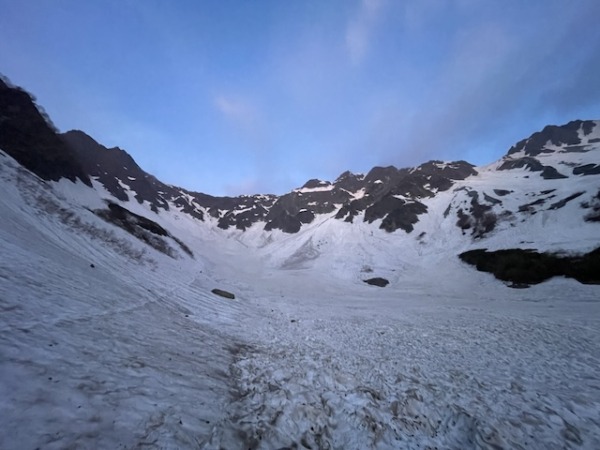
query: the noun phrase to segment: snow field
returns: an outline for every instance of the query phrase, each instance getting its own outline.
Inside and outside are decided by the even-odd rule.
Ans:
[[[38,182],[27,173],[12,172],[4,165],[0,176],[15,183],[7,184],[0,202],[3,220],[0,229],[0,400],[0,449],[34,448],[54,449],[73,448],[196,448],[213,423],[223,414],[222,408],[229,394],[230,347],[236,339],[221,329],[240,315],[240,305],[215,298],[205,287],[198,269],[182,271],[173,260],[144,246],[117,228],[108,226],[93,215],[51,196],[41,203],[34,201],[40,193]],[[112,247],[82,231],[80,224],[90,222],[97,229],[111,230],[115,243],[145,252],[139,260],[116,253]],[[77,228],[70,228],[46,210],[49,200],[74,211],[82,219]]]
[[[0,206],[0,448],[187,448],[460,449],[479,448],[600,449],[600,303],[597,286],[583,286],[572,280],[556,279],[525,290],[513,290],[459,262],[455,255],[469,247],[452,217],[440,218],[452,191],[428,201],[429,211],[411,234],[387,233],[356,218],[353,226],[324,216],[295,235],[263,232],[256,226],[245,232],[215,230],[214,223],[200,224],[178,212],[155,214],[133,201],[122,205],[159,223],[192,248],[195,258],[170,259],[86,210],[103,205],[92,190],[61,182],[52,190],[4,159],[0,168],[3,191]],[[512,246],[530,238],[538,248],[588,248],[597,236],[592,227],[562,228],[538,215],[521,234],[501,231],[471,246]],[[361,279],[382,275],[392,282],[384,289],[365,285]],[[209,294],[214,286],[235,292],[235,302]],[[485,181],[482,174],[481,190],[509,187]],[[569,204],[558,213],[570,216],[580,210]]]
[[[599,442],[600,384],[596,373],[600,360],[597,316],[585,320],[581,312],[573,312],[574,305],[599,313],[593,289],[579,290],[568,280],[558,280],[550,291],[574,289],[578,302],[544,292],[528,292],[527,299],[502,292],[498,295],[489,294],[489,285],[474,291],[472,298],[438,300],[433,292],[419,296],[420,286],[407,296],[401,288],[392,293],[364,295],[358,285],[354,293],[334,296],[327,289],[327,279],[305,288],[301,295],[294,295],[295,288],[285,291],[283,287],[301,284],[292,274],[280,280],[281,295],[260,301],[260,305],[273,307],[262,314],[269,319],[261,326],[248,324],[250,346],[238,355],[231,371],[239,381],[226,420],[217,424],[207,448],[381,448],[597,448]]]

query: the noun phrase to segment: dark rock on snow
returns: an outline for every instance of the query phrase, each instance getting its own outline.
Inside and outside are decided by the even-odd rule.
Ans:
[[[157,223],[143,216],[136,214],[121,206],[112,202],[107,202],[108,209],[100,209],[93,211],[97,216],[108,222],[121,228],[150,246],[165,254],[176,259],[177,255],[165,238],[172,238],[186,254],[193,258],[193,253],[183,242],[171,234]]]
[[[211,292],[222,297],[230,299],[235,299],[235,295],[234,294],[227,291],[216,288],[211,290]]]
[[[492,273],[497,279],[511,283],[509,287],[522,287],[526,285],[537,284],[556,276],[562,276],[573,278],[582,283],[589,284],[600,284],[600,247],[595,250],[583,255],[575,255],[567,256],[550,253],[545,253],[527,249],[510,249],[494,251],[488,251],[484,249],[470,250],[459,255],[461,260],[476,267],[480,271]]]
[[[362,281],[370,285],[381,287],[385,287],[390,283],[387,279],[379,277],[376,277],[368,279]]]

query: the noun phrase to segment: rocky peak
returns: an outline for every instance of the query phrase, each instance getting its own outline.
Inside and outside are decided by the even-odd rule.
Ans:
[[[349,171],[345,171],[336,179],[334,183],[338,188],[346,190],[350,192],[355,192],[359,190],[363,187],[363,181],[365,177],[363,174],[355,174]]]
[[[164,197],[165,194],[172,194],[172,188],[162,183],[142,170],[127,152],[119,148],[108,149],[80,130],[72,130],[62,135],[63,139],[77,154],[86,173],[98,181],[116,198],[122,201],[129,201],[128,191],[134,194],[135,199],[140,203],[146,201],[150,203],[152,210],[156,212],[158,208],[169,209],[168,203]]]
[[[57,133],[54,126],[41,108],[37,106],[33,97],[23,89],[14,87],[0,78],[0,148],[6,152],[26,168],[43,179],[57,181],[62,178],[66,178],[74,182],[78,179],[91,187],[91,181],[82,168],[75,154],[63,141]]]
[[[475,166],[463,160],[451,162],[445,162],[438,160],[431,160],[415,168],[412,173],[420,173],[427,176],[441,176],[453,180],[462,180],[472,175],[476,175],[477,173]]]
[[[141,171],[141,169],[128,152],[118,147],[108,148],[100,144],[84,132],[79,130],[72,130],[62,134],[63,139],[69,143],[77,152],[83,162],[95,161],[99,156],[95,154],[99,151],[103,153],[100,157],[107,163],[112,165],[111,169],[116,169],[120,166],[126,170]]]
[[[572,147],[582,145],[582,138],[591,135],[598,122],[589,120],[588,121],[576,120],[561,126],[551,125],[546,126],[542,131],[533,133],[529,138],[522,140],[508,150],[508,156],[516,154],[520,152],[527,156],[534,157],[542,153],[551,153],[556,150],[550,146],[559,147],[564,147],[564,151],[577,151],[580,149]],[[589,140],[585,139],[586,143]]]
[[[528,138],[520,141],[509,150],[507,155],[503,157],[498,166],[498,170],[526,169],[532,172],[538,172],[543,179],[558,179],[567,178],[570,172],[574,175],[586,175],[595,174],[600,171],[600,165],[596,164],[597,158],[590,158],[583,155],[593,150],[597,150],[600,137],[598,121],[587,121],[575,120],[561,126],[551,125],[545,127],[542,131],[534,133]]]
[[[376,166],[371,169],[367,174],[364,179],[365,183],[370,184],[385,184],[392,183],[398,179],[401,174],[399,170],[393,166],[382,167]]]
[[[311,179],[304,184],[300,190],[307,190],[326,189],[332,184],[328,181],[324,181],[317,179]]]

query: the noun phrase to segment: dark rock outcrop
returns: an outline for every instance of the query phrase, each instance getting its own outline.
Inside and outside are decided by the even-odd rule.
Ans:
[[[557,153],[584,153],[590,151],[596,138],[588,138],[596,126],[596,122],[576,120],[561,126],[550,125],[545,127],[542,131],[534,133],[528,138],[520,141],[509,150],[498,170],[509,170],[521,168],[526,168],[533,172],[541,172],[540,176],[545,179],[558,179],[569,178],[555,167],[542,164],[536,157],[540,157],[544,154]],[[588,175],[600,173],[600,165],[589,164],[572,169],[574,175]]]
[[[573,168],[573,174],[576,175],[596,175],[600,174],[600,164],[585,164],[587,165],[583,165]]]
[[[410,234],[418,220],[418,216],[427,212],[427,208],[419,199],[433,197],[436,193],[450,189],[456,180],[462,180],[477,173],[472,165],[463,161],[448,163],[437,161],[430,161],[412,169],[397,169],[393,166],[373,168],[364,178],[353,177],[349,172],[345,172],[337,179],[351,186],[355,189],[354,193],[362,192],[361,196],[352,198],[341,206],[336,213],[335,218],[352,223],[357,215],[364,212],[364,221],[370,223],[381,218],[380,228],[390,232],[401,229]]]
[[[577,192],[573,194],[572,194],[561,200],[550,205],[549,210],[553,210],[562,208],[563,207],[569,202],[579,197],[585,193],[583,192]]]
[[[483,193],[483,202],[480,197],[479,192],[465,188],[460,189],[465,191],[470,199],[470,208],[465,211],[462,207],[457,210],[457,220],[456,225],[463,230],[463,235],[467,230],[471,230],[471,233],[474,238],[480,238],[495,229],[498,219],[497,215],[492,210],[493,206],[498,204],[499,200],[490,197]]]
[[[476,267],[478,271],[491,272],[497,279],[512,283],[511,287],[522,287],[533,284],[537,284],[556,276],[562,276],[573,278],[582,283],[589,284],[600,284],[600,248],[586,254],[569,256],[540,252],[528,249],[510,249],[494,251],[488,251],[484,249],[470,250],[459,255],[461,260]]]
[[[183,242],[171,234],[157,223],[143,216],[138,215],[115,203],[107,202],[108,209],[100,209],[93,211],[97,216],[108,222],[121,228],[155,249],[173,258],[177,258],[177,255],[164,237],[173,239],[186,254],[193,258],[193,253]]]
[[[0,78],[0,148],[10,155],[23,166],[43,179],[55,181],[66,178],[74,182],[79,180],[91,187],[91,181],[84,171],[75,154],[69,146],[63,141],[50,121],[41,108],[36,105],[33,97],[21,88],[11,86]]]
[[[263,195],[232,197],[216,197],[190,191],[164,183],[141,169],[127,152],[119,148],[106,148],[82,131],[74,130],[61,135],[77,155],[86,173],[98,181],[116,198],[122,201],[130,201],[131,194],[138,203],[148,202],[152,211],[157,213],[161,210],[169,210],[171,205],[198,220],[204,220],[204,210],[213,217],[219,219],[218,226],[224,229],[234,226],[242,231],[257,221],[265,220],[268,209],[275,200],[275,196]]]
[[[556,146],[562,145],[566,147],[565,151],[568,151],[570,146],[576,146],[581,143],[579,132],[581,130],[584,136],[591,134],[596,123],[592,121],[587,121],[575,120],[561,126],[550,125],[545,127],[542,131],[534,133],[528,138],[520,141],[508,151],[508,156],[522,151],[528,156],[534,157],[542,153],[552,152],[554,151],[546,147],[548,142]],[[575,147],[572,151],[577,151],[582,150]]]

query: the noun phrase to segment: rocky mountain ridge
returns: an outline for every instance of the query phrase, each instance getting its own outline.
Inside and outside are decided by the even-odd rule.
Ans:
[[[0,147],[18,161],[21,165],[35,173],[43,179],[57,181],[63,177],[73,181],[79,180],[91,187],[90,179],[81,166],[72,148],[63,141],[48,118],[29,93],[22,89],[11,85],[8,81],[0,78]]]
[[[478,177],[504,173],[530,180],[538,178],[556,183],[572,178],[586,177],[600,174],[600,122],[576,120],[562,126],[549,126],[514,145],[501,160],[485,168],[477,168],[465,161],[446,162],[430,161],[413,168],[375,167],[365,175],[344,172],[333,182],[313,179],[283,196],[259,195],[231,197],[217,197],[166,184],[144,171],[127,152],[119,148],[106,148],[82,131],[75,130],[59,134],[36,104],[33,98],[23,90],[0,81],[0,147],[25,167],[44,179],[56,181],[62,178],[81,181],[89,186],[97,182],[113,197],[124,205],[131,201],[145,205],[154,213],[173,210],[186,214],[199,221],[214,219],[218,227],[224,230],[233,229],[244,231],[257,224],[266,231],[280,230],[286,233],[296,233],[322,215],[330,215],[338,220],[350,223],[361,220],[391,233],[399,229],[411,234],[422,215],[430,211],[428,203],[442,192],[453,192],[452,199],[444,210],[444,217],[455,215],[457,227],[476,238],[481,237],[493,230],[499,221],[517,221],[516,216],[533,215],[549,201],[549,210],[558,209],[579,196],[588,211],[584,220],[597,221],[599,181],[595,176],[588,190],[575,192],[566,197],[554,200],[554,190],[548,189],[532,194],[531,200],[519,206],[516,212],[503,205],[513,192],[502,183],[480,190],[468,183]]]

